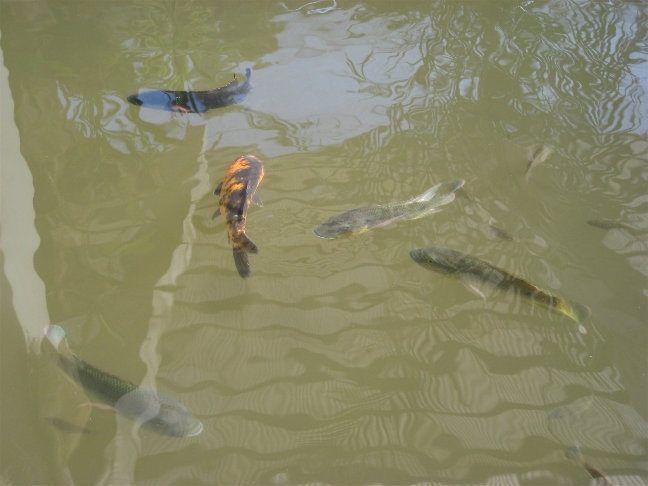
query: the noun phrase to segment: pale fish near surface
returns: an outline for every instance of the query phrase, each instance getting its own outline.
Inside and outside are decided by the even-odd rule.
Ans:
[[[451,203],[455,198],[455,192],[465,184],[465,180],[461,179],[451,182],[438,184],[428,190],[424,193],[407,201],[354,209],[332,217],[324,223],[316,227],[313,231],[316,236],[323,238],[332,239],[336,237],[362,233],[372,229],[385,226],[399,220],[408,220],[420,218],[436,211],[442,206]]]
[[[581,324],[578,329],[582,333],[587,333],[581,323],[590,316],[590,310],[585,306],[552,294],[519,277],[479,259],[459,251],[439,246],[431,246],[426,248],[417,248],[410,251],[412,259],[426,268],[440,273],[472,278],[504,290],[512,290],[551,310],[558,312]]]
[[[554,148],[550,146],[542,144],[533,154],[530,158],[527,167],[525,175],[525,179],[528,184],[531,170],[537,166],[545,162],[554,152]]]

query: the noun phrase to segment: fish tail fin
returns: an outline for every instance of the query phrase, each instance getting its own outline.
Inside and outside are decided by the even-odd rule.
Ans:
[[[248,89],[252,86],[251,82],[251,78],[252,70],[250,67],[247,67],[245,71],[246,76],[246,80],[242,86]]]
[[[412,202],[419,202],[430,201],[434,203],[434,206],[440,206],[452,202],[455,198],[455,192],[459,189],[464,186],[466,180],[462,179],[446,183],[441,183],[434,186],[422,194],[412,199]]]
[[[570,301],[563,299],[559,299],[557,307],[561,312],[575,321],[579,323],[583,323],[585,321],[590,317],[591,313],[590,308],[582,304],[576,302]]]
[[[60,344],[63,340],[65,336],[65,330],[61,327],[55,324],[47,326],[44,330],[45,336],[54,348],[58,350]]]
[[[239,274],[242,278],[247,278],[250,274],[250,267],[248,259],[248,253],[258,253],[258,248],[243,232],[232,239],[233,255],[236,267]]]

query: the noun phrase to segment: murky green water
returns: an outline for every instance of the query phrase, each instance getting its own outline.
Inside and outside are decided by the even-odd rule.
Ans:
[[[3,2],[0,11],[2,59],[2,348],[0,484],[202,485],[324,484],[589,484],[587,469],[564,456],[569,446],[580,445],[584,459],[620,484],[644,484],[648,468],[648,330],[648,6],[641,2],[544,1],[290,2]],[[154,387],[183,402],[205,424],[201,435],[182,439],[166,437],[105,410],[82,405],[93,399],[61,372],[51,350],[41,343],[43,327],[52,321],[66,328],[70,347],[88,362],[136,383]],[[491,292],[480,298],[457,279],[428,271],[410,260],[410,249],[435,244],[462,250],[590,307],[592,315],[581,334],[577,324],[514,295]],[[236,273],[222,218],[211,220],[218,203],[212,192],[235,157],[251,152],[264,160],[266,175],[258,189],[265,206],[249,208],[248,234],[261,250],[251,257],[252,276],[244,281]],[[340,240],[317,239],[311,229],[336,213],[356,207],[406,200],[439,182],[466,178],[465,194],[437,214]],[[254,88],[243,103],[198,115],[144,109],[127,103],[126,96],[142,89],[203,90],[222,85],[252,66]],[[549,158],[525,175],[530,154],[542,143],[554,149]],[[615,220],[627,227],[604,229],[586,224],[591,219]],[[513,240],[499,238],[493,226],[509,232]]]

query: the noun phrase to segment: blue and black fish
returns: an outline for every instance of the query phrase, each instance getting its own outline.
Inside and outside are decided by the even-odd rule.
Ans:
[[[246,81],[241,84],[236,77],[226,85],[212,90],[200,91],[179,91],[157,90],[147,90],[128,96],[127,100],[134,105],[151,108],[184,113],[204,113],[211,109],[228,106],[243,101],[252,87],[251,82],[251,68],[246,68]]]

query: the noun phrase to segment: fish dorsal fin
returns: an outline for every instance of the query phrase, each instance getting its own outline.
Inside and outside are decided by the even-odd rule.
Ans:
[[[219,91],[224,90],[222,91],[232,90],[238,87],[239,86],[239,82],[235,74],[234,77],[228,84],[216,89]]]
[[[437,184],[422,194],[411,199],[410,202],[423,202],[432,200],[438,197],[441,202],[451,202],[454,198],[454,192],[464,186],[465,180],[461,179],[450,182]]]
[[[409,201],[412,202],[427,201],[434,197],[434,196],[438,191],[440,188],[442,184],[436,184],[436,185],[432,187],[426,191],[424,193],[414,197]]]

